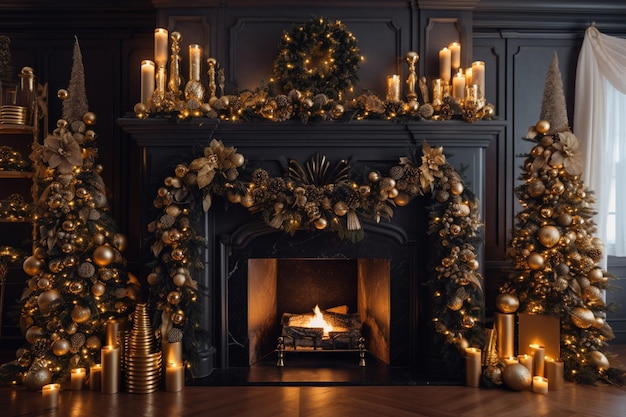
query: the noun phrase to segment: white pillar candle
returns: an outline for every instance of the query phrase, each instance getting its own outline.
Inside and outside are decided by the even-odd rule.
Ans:
[[[71,376],[70,381],[71,390],[82,390],[84,383],[86,375],[85,368],[75,368],[70,371]]]
[[[400,101],[400,77],[397,75],[391,75],[387,77],[387,90],[386,99],[392,101]]]
[[[511,357],[504,357],[503,360],[506,366],[510,365],[517,364],[519,363],[518,358],[514,356],[509,356]]]
[[[200,80],[201,69],[202,55],[202,49],[200,45],[196,44],[190,44],[189,47],[189,80],[198,81]]]
[[[104,346],[101,351],[101,363],[102,367],[101,390],[102,394],[110,394],[117,393],[119,389],[120,373],[120,348],[112,346]]]
[[[166,372],[165,387],[167,392],[178,392],[183,390],[185,385],[184,370],[184,366],[177,364],[169,363],[166,367]]]
[[[53,384],[47,384],[42,387],[42,409],[50,409],[57,408],[59,399],[60,388],[60,384],[57,383]]]
[[[147,60],[143,60],[141,63],[141,103],[148,105],[150,99],[151,99],[154,92],[155,84],[155,65],[153,61]]]
[[[479,99],[485,99],[485,63],[482,61],[476,61],[472,63],[472,84],[476,84],[478,87],[478,91]]]
[[[112,346],[118,346],[118,340],[119,322],[115,320],[108,320],[106,324],[106,332],[105,345]]]
[[[549,382],[549,388],[551,391],[562,390],[564,383],[564,364],[562,361],[558,360],[548,357],[545,358],[546,371],[546,375]]]
[[[533,356],[533,370],[534,368],[533,376],[544,376],[545,372],[545,350],[544,346],[536,344],[530,344],[529,347],[531,351],[531,355]]]
[[[518,362],[523,365],[528,369],[531,374],[531,376],[534,371],[533,364],[533,356],[526,354],[521,354],[523,355],[518,355]]]
[[[447,46],[451,53],[451,64],[452,68],[456,70],[460,69],[461,65],[461,47],[460,43],[456,42],[454,42]]]
[[[471,86],[473,81],[472,76],[472,69],[471,67],[467,67],[465,71],[466,82],[466,86]]]
[[[533,377],[532,388],[533,392],[541,394],[547,394],[548,392],[548,385],[549,381],[548,379],[541,376],[535,376]]]
[[[481,358],[482,354],[481,350],[477,348],[470,347],[465,349],[466,357],[466,385],[472,387],[479,387],[480,385],[481,374],[482,364]]]
[[[154,55],[155,53],[154,61],[158,67],[165,67],[167,63],[168,59],[168,33],[167,29],[161,28],[156,28],[154,32]]]
[[[452,93],[454,99],[461,100],[465,97],[465,92],[466,79],[461,69],[460,68],[458,72],[455,76],[452,81]]]
[[[440,76],[439,78],[443,80],[444,84],[449,84],[451,76],[451,54],[450,50],[446,47],[439,51],[440,71]]]
[[[89,382],[89,386],[90,390],[95,390],[100,391],[101,387],[102,368],[100,364],[95,364],[90,367]]]

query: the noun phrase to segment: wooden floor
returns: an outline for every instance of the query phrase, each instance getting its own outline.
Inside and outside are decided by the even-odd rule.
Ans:
[[[20,388],[0,387],[0,417],[30,416],[81,416],[101,417],[178,416],[193,417],[197,416],[310,417],[356,416],[360,417],[381,416],[400,417],[407,416],[442,417],[542,417],[626,417],[626,388],[606,385],[588,386],[566,383],[564,389],[543,395],[527,391],[516,392],[505,389],[472,388],[463,386],[234,386],[188,386],[180,393],[157,392],[150,394],[131,394],[123,392],[111,395],[105,395],[92,391],[63,391],[60,395],[59,407],[54,410],[41,411],[41,393]],[[624,360],[626,345],[612,348]]]

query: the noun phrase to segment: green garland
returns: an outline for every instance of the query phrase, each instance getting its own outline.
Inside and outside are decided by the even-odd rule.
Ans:
[[[159,214],[149,225],[152,252],[155,258],[148,279],[151,303],[163,338],[172,341],[183,339],[186,359],[192,358],[199,341],[199,310],[196,301],[201,289],[193,278],[202,265],[199,250],[205,241],[194,219],[204,210],[210,210],[214,196],[225,196],[231,204],[239,204],[260,215],[268,226],[290,233],[304,229],[336,232],[341,238],[357,240],[364,236],[360,219],[391,220],[394,207],[406,205],[417,196],[430,196],[432,200],[430,207],[429,233],[435,241],[433,275],[429,281],[432,294],[433,327],[447,348],[458,356],[466,346],[483,347],[485,334],[482,324],[482,280],[475,244],[479,239],[481,227],[478,204],[474,195],[464,187],[461,177],[446,161],[442,146],[434,149],[424,142],[421,157],[404,157],[384,176],[375,171],[369,172],[365,183],[360,184],[350,178],[350,168],[344,161],[332,166],[324,157],[317,155],[304,166],[292,160],[284,176],[274,177],[263,169],[256,169],[248,178],[240,179],[240,169],[245,161],[243,155],[213,139],[202,155],[189,163],[176,165],[173,175],[166,177],[153,203]]]
[[[331,22],[323,18],[314,18],[305,24],[294,27],[291,33],[284,33],[279,45],[279,52],[274,62],[274,77],[285,93],[293,89],[299,90],[309,95],[324,94],[333,99],[337,99],[342,92],[352,87],[354,82],[358,79],[357,73],[361,59],[356,39],[340,21]]]

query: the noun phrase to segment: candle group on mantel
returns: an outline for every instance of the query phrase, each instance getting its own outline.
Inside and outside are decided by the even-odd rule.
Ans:
[[[464,70],[461,66],[461,46],[459,42],[453,42],[439,51],[439,79],[435,81],[439,87],[443,89],[443,95],[450,95],[459,102],[466,100],[477,100],[479,105],[485,103],[485,63],[482,61],[475,61],[469,67]]]

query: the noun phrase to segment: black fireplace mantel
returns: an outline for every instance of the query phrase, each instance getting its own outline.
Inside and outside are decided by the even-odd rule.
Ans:
[[[137,147],[141,181],[138,192],[134,197],[140,212],[139,233],[142,243],[147,237],[147,224],[151,221],[152,203],[157,190],[166,176],[171,175],[176,164],[182,162],[191,162],[212,139],[219,139],[227,146],[233,146],[245,157],[248,170],[260,166],[279,175],[291,158],[304,163],[316,154],[324,155],[331,163],[347,159],[354,173],[377,169],[384,172],[398,163],[400,158],[417,149],[417,157],[421,156],[421,147],[425,140],[432,147],[442,146],[447,159],[464,178],[466,186],[476,194],[481,206],[481,214],[484,219],[486,213],[493,225],[486,229],[485,239],[486,245],[495,240],[488,233],[501,233],[498,229],[503,221],[499,200],[505,193],[506,176],[498,175],[504,154],[506,121],[480,121],[473,124],[462,121],[426,121],[403,123],[375,121],[328,122],[306,125],[293,120],[283,123],[261,122],[225,122],[213,119],[197,119],[177,122],[163,119],[143,119],[126,118],[118,120],[118,124],[133,140]],[[199,282],[217,293],[201,300],[205,314],[200,324],[215,336],[213,342],[217,350],[217,358],[207,358],[208,366],[228,367],[227,346],[227,306],[220,304],[220,291],[225,291],[220,282],[220,254],[224,246],[224,235],[227,240],[239,232],[243,221],[254,221],[253,216],[241,207],[229,207],[228,216],[214,213],[227,208],[219,204],[215,204],[206,218],[205,233],[209,241],[203,258],[207,265]],[[392,222],[402,222],[403,216],[411,216],[398,208]],[[150,260],[149,248],[143,248],[141,265],[146,265]],[[411,230],[406,231],[408,240],[414,240]],[[490,250],[480,249],[482,256]],[[140,271],[141,276],[147,276],[147,271]],[[416,346],[407,350],[418,351]]]

